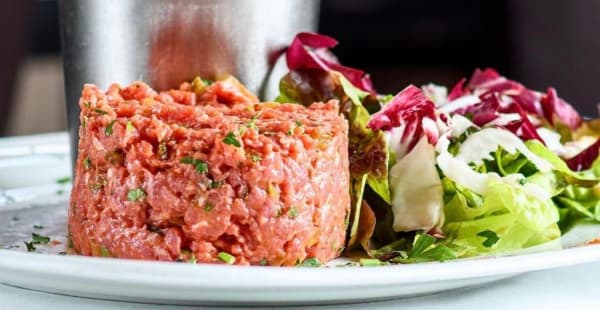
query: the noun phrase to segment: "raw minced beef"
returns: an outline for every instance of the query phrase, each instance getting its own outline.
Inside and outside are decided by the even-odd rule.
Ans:
[[[295,104],[261,103],[232,77],[198,89],[186,82],[177,90],[157,92],[140,81],[124,88],[114,84],[105,93],[93,85],[85,85],[79,104],[82,110],[76,174],[69,214],[69,231],[75,252],[86,255],[170,261],[195,259],[199,262],[220,262],[219,253],[225,252],[235,257],[235,264],[292,265],[311,257],[324,262],[338,256],[344,244],[346,224],[350,204],[347,123],[339,113],[337,102],[316,103],[308,107]]]

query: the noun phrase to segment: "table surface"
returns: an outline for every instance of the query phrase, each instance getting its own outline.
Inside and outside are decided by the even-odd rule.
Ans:
[[[462,309],[600,309],[600,262],[542,271],[525,274],[478,287],[466,288],[426,296],[362,304],[306,307],[312,309],[440,309],[448,310]],[[195,307],[140,304],[80,298],[39,292],[7,286],[0,284],[0,309],[108,309],[225,309],[210,307]],[[13,153],[0,155],[26,155],[38,153],[67,153],[63,147],[67,140],[65,132],[56,134],[0,139],[0,147]],[[32,144],[39,148],[24,147]],[[59,169],[68,170],[66,166]]]

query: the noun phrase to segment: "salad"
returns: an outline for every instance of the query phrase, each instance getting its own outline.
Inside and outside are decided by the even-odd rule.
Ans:
[[[308,105],[318,101],[339,100],[342,113],[349,122],[349,141],[352,211],[348,218],[348,237],[346,253],[360,249],[365,255],[385,263],[406,263],[444,260],[485,255],[509,253],[555,240],[579,222],[600,222],[600,164],[598,153],[600,146],[600,120],[586,120],[551,87],[544,92],[532,90],[503,76],[493,69],[476,70],[469,79],[462,79],[451,88],[430,84],[419,87],[410,84],[396,94],[383,95],[376,92],[368,75],[364,71],[341,65],[330,51],[338,42],[333,38],[315,33],[300,33],[284,53],[289,71],[281,80],[278,102],[293,102]]]

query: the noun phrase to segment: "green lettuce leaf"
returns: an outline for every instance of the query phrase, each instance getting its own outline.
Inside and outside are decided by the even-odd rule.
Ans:
[[[506,183],[500,180],[490,179],[486,192],[481,198],[482,203],[478,205],[469,204],[466,196],[457,190],[454,195],[448,195],[452,190],[451,188],[445,189],[446,195],[449,199],[444,208],[446,219],[443,229],[447,236],[443,243],[461,249],[457,256],[468,257],[485,254],[510,252],[536,245],[559,238],[561,234],[557,224],[559,214],[551,199],[544,199],[529,194],[521,187]],[[467,188],[461,192],[470,192]]]
[[[387,260],[393,263],[412,263],[436,261],[444,261],[457,258],[457,254],[456,247],[445,245],[443,241],[429,234],[421,232],[413,232],[400,235],[396,240],[378,249],[369,251],[370,256],[383,260]]]
[[[552,164],[555,174],[557,183],[562,185],[562,190],[554,196],[553,200],[558,209],[560,216],[559,225],[563,233],[569,230],[576,224],[583,221],[589,221],[600,222],[600,192],[598,187],[600,183],[600,161],[596,160],[590,169],[585,171],[577,172],[572,171],[562,159],[548,149],[538,141],[528,141],[526,144],[530,150]]]
[[[404,252],[399,252],[400,255],[390,260],[395,263],[414,263],[436,261],[444,261],[457,258],[457,254],[455,250],[438,241],[435,237],[424,233],[417,233],[413,239],[412,248]]]
[[[580,173],[572,171],[567,165],[565,161],[545,147],[543,144],[536,140],[531,140],[526,142],[527,147],[538,156],[544,159],[551,164],[554,170],[563,177],[565,182],[569,184],[585,187],[592,187],[597,185],[600,181],[599,177],[600,175],[600,164],[594,163],[589,171],[580,172]],[[594,173],[595,166],[599,173]]]
[[[560,217],[553,199],[562,193],[569,184],[566,180],[568,169],[562,172],[553,167],[559,164],[548,158],[543,145],[536,145],[532,148],[512,138],[512,133],[496,130],[485,129],[472,133],[466,138],[440,145],[438,160],[442,174],[447,173],[442,179],[444,194],[444,208],[445,222],[441,230],[447,235],[441,242],[456,251],[458,257],[466,257],[513,252],[560,238],[561,232],[557,223]],[[449,153],[448,149],[454,149],[455,155]]]
[[[370,118],[370,114],[362,103],[369,94],[355,87],[342,75],[338,75],[343,90],[353,104],[348,117],[350,127],[349,132],[349,142],[351,169],[354,174],[367,173],[367,183],[386,203],[391,204],[390,191],[388,181],[388,170],[389,154],[386,140],[382,131],[374,131],[366,127]]]

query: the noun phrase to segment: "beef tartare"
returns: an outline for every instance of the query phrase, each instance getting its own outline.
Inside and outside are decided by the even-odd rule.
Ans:
[[[76,174],[69,213],[69,233],[75,252],[85,255],[155,260],[266,265],[293,265],[312,257],[324,262],[338,256],[343,248],[350,205],[347,122],[339,112],[337,101],[315,103],[308,107],[296,104],[261,103],[232,77],[209,85],[198,79],[175,90],[156,92],[144,83],[138,82],[124,88],[114,83],[105,93],[93,85],[85,85],[79,104],[82,110]]]

